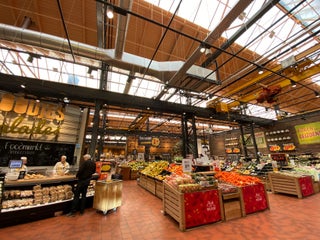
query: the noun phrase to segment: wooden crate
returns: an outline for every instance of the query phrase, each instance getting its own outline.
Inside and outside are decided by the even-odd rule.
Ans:
[[[310,195],[314,193],[313,180],[311,176],[296,177],[294,176],[287,176],[283,174],[274,172],[269,172],[269,177],[272,193],[283,193],[292,195],[296,195],[298,198],[302,198]]]
[[[163,181],[157,180],[155,180],[155,195],[161,199],[163,199]]]
[[[190,228],[223,220],[224,220],[224,215],[223,211],[222,202],[221,191],[216,189],[196,192],[190,193],[182,193],[172,187],[164,182],[163,185],[163,213],[169,215],[179,223],[179,228],[182,232],[188,228]],[[198,205],[191,204],[191,202],[200,202],[203,204],[196,204]],[[211,196],[213,195],[217,197],[214,199],[210,197],[208,199],[207,196]],[[197,213],[193,216],[189,216],[196,210]],[[201,217],[203,213],[207,217],[205,218]],[[193,209],[196,207],[199,209]]]
[[[156,182],[155,184],[156,180],[155,179],[149,176],[142,174],[141,173],[139,179],[138,183],[140,187],[141,185],[141,187],[155,195],[156,193]]]
[[[154,196],[156,193],[156,182],[154,178],[150,177],[147,176],[147,184],[145,189],[152,193]]]
[[[226,221],[234,219],[239,218],[246,216],[243,199],[242,194],[242,192],[240,188],[238,188],[236,193],[226,193],[222,194],[222,198],[224,211],[223,210],[224,216],[224,218]]]
[[[165,183],[163,183],[163,210],[164,214],[168,214],[169,215],[179,223],[179,227],[182,231],[186,229],[185,223],[184,210],[184,204],[183,193],[181,193],[174,189],[172,187]]]
[[[141,174],[139,178],[138,185],[145,189],[147,184],[147,176],[142,174]]]
[[[232,199],[230,200],[223,201],[224,211],[224,215],[225,221],[228,221],[234,219],[243,217],[242,216],[241,205],[239,200]]]

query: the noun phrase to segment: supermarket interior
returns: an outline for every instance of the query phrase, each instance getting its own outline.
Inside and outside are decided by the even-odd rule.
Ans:
[[[320,221],[320,2],[313,0],[250,0],[246,1],[200,0],[70,0],[66,1],[36,0],[3,0],[0,7],[0,239],[146,239],[240,239],[247,240],[256,239],[271,240],[318,239]]]

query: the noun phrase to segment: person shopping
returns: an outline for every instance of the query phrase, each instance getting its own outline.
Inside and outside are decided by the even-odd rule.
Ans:
[[[61,176],[62,176],[68,173],[70,168],[70,166],[68,162],[66,161],[67,157],[64,155],[62,155],[59,162],[56,163],[53,169],[55,174]]]
[[[83,157],[83,161],[84,160],[80,166],[76,176],[78,179],[78,181],[74,191],[74,195],[72,203],[71,210],[67,215],[68,216],[75,216],[78,206],[79,204],[81,216],[84,212],[86,201],[86,196],[88,187],[93,174],[96,172],[96,166],[95,162],[91,159],[91,155],[87,154],[86,153]],[[80,196],[81,194],[81,198],[80,200]]]

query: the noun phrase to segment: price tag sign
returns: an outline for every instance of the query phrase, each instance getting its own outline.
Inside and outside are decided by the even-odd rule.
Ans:
[[[183,172],[186,172],[191,173],[192,171],[192,160],[190,159],[184,159],[183,158],[182,163]]]

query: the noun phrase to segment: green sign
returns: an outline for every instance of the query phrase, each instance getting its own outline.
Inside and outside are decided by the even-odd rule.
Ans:
[[[320,122],[315,122],[313,123],[312,123],[300,125],[295,126],[296,133],[300,144],[313,144],[320,143]]]

